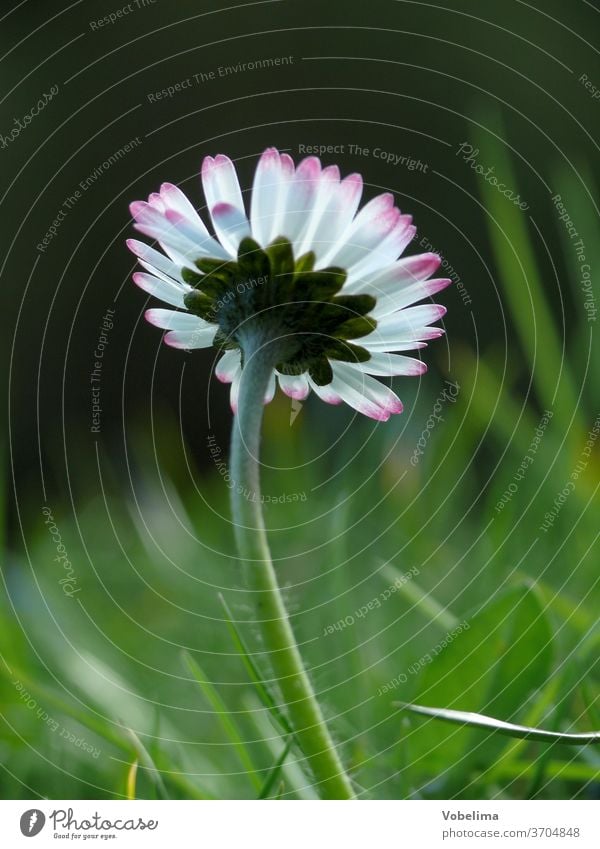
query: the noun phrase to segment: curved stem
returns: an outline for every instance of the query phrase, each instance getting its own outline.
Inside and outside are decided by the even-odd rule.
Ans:
[[[328,730],[297,646],[271,559],[261,507],[259,469],[260,432],[263,414],[263,401],[274,364],[278,360],[272,343],[261,345],[255,342],[244,347],[245,363],[241,379],[237,413],[234,418],[231,449],[232,509],[238,552],[246,564],[258,616],[258,625],[289,714],[296,738],[307,760],[324,799],[354,799],[355,795]]]

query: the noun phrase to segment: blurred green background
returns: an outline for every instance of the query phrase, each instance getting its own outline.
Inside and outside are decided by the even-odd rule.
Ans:
[[[232,540],[227,488],[206,445],[212,434],[226,457],[231,419],[227,390],[211,377],[215,353],[169,350],[142,317],[148,298],[129,282],[134,263],[123,242],[132,232],[127,205],[168,181],[179,184],[202,211],[199,169],[203,156],[223,151],[234,159],[247,190],[261,149],[273,144],[299,158],[305,145],[335,145],[323,161],[364,175],[367,197],[390,190],[419,227],[410,252],[438,250],[454,285],[437,298],[447,306],[446,336],[423,352],[430,372],[420,380],[396,380],[405,413],[379,425],[312,398],[298,409],[280,394],[265,412],[263,490],[277,500],[265,507],[274,555],[301,648],[327,717],[364,798],[588,798],[600,795],[598,750],[534,744],[407,717],[395,700],[482,712],[552,730],[599,730],[598,621],[599,364],[594,283],[599,257],[597,140],[600,76],[593,36],[598,27],[598,4],[445,2],[262,2],[233,5],[210,3],[27,2],[4,5],[0,18],[3,65],[0,129],[3,304],[6,414],[0,647],[0,796],[5,797],[313,798],[317,792],[301,757],[259,697],[248,655],[277,701]],[[90,377],[108,309],[114,310],[102,360],[98,430],[94,431]],[[52,85],[59,91],[16,136],[12,131]],[[285,56],[287,64],[223,74],[222,68]],[[476,171],[492,171],[525,204],[521,209]],[[387,153],[421,160],[414,170],[383,157]],[[134,140],[134,146],[106,169],[102,164]],[[191,83],[165,98],[156,94],[185,80]],[[46,246],[41,241],[62,211],[60,225]],[[236,623],[233,634],[220,594]],[[437,403],[443,420],[430,424]]]

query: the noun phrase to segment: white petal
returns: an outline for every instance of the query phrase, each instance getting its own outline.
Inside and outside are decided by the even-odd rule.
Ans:
[[[215,368],[215,375],[220,382],[227,383],[231,383],[241,366],[241,353],[239,349],[226,351],[218,362]]]
[[[251,236],[250,226],[244,212],[229,204],[224,202],[218,204],[211,209],[211,217],[218,239],[225,248],[232,256],[236,257],[241,240],[247,236]]]
[[[223,248],[214,240],[209,237],[205,239],[200,231],[194,230],[184,217],[172,210],[163,215],[162,213],[148,204],[139,201],[131,204],[130,209],[133,216],[136,220],[135,228],[149,236],[156,239],[163,245],[167,245],[173,248],[187,259],[193,260],[203,256],[212,255],[209,250],[211,241],[218,247],[218,256],[227,256]]]
[[[178,212],[198,227],[202,232],[206,231],[206,227],[192,204],[184,193],[176,186],[170,183],[163,183],[161,186],[160,195],[166,210],[171,209]]]
[[[330,361],[334,376],[332,383],[333,389],[338,392],[351,406],[371,417],[380,420],[387,420],[391,414],[397,414],[402,412],[403,408],[402,402],[392,390],[369,375],[357,371],[352,364],[343,362]],[[357,395],[362,396],[363,400],[357,399]],[[376,407],[373,411],[372,406]]]
[[[273,399],[275,394],[276,388],[276,380],[275,371],[272,371],[264,398],[263,400],[265,404],[270,403]]]
[[[330,385],[331,391],[338,395],[341,400],[357,411],[371,418],[381,421],[386,421],[390,418],[390,413],[385,412],[377,405],[368,399],[360,392],[355,389],[346,382],[339,378],[335,378]]]
[[[404,309],[393,313],[379,320],[375,330],[360,339],[359,344],[371,351],[395,351],[404,350],[407,342],[437,338],[445,332],[440,328],[426,326],[431,322],[438,320],[446,313],[446,308],[436,304],[429,304]]]
[[[234,374],[231,384],[230,395],[230,405],[233,412],[237,412],[237,408],[242,371],[241,364]]]
[[[253,236],[264,248],[276,235],[281,235],[278,231],[279,224],[290,177],[293,172],[293,162],[289,156],[280,154],[275,148],[268,148],[262,155],[257,166],[254,179],[251,202],[251,223]]]
[[[304,236],[299,253],[304,253],[310,250],[314,251],[317,258],[316,268],[327,266],[324,258],[336,245],[342,235],[350,225],[360,202],[363,185],[362,177],[356,173],[350,175],[339,183],[339,170],[333,166],[322,171],[320,188],[309,228]]]
[[[185,252],[175,249],[173,246],[159,240],[158,244],[165,253],[171,260],[175,264],[183,268],[187,268],[198,274],[198,269],[196,265],[196,260],[200,258],[199,252],[196,247]]]
[[[230,253],[222,245],[210,236],[205,226],[198,217],[197,222],[193,221],[182,215],[179,211],[171,209],[167,209],[165,216],[168,222],[175,226],[180,234],[194,244],[204,253],[212,257],[229,259]]]
[[[301,234],[306,230],[313,212],[321,180],[321,166],[320,161],[315,155],[302,160],[290,180],[285,198],[285,207],[282,211],[281,218],[279,223],[280,233],[290,240],[294,246],[297,256]]]
[[[207,325],[207,327],[201,327],[192,331],[171,331],[166,334],[164,338],[165,342],[172,347],[180,349],[188,350],[209,347],[213,344],[214,337],[217,329],[215,325]]]
[[[152,206],[155,209],[162,213],[166,212],[166,206],[163,199],[159,193],[154,192],[149,195],[148,200],[148,204]]]
[[[324,386],[317,385],[309,375],[308,377],[308,382],[310,387],[320,399],[330,404],[337,405],[341,404],[343,399],[338,393],[333,390],[331,383]]]
[[[187,312],[180,312],[158,308],[146,310],[145,319],[155,326],[166,330],[187,331],[193,331],[201,329],[209,329],[211,325],[199,317]],[[217,329],[213,327],[213,332]]]
[[[354,368],[367,374],[382,376],[416,376],[422,374],[427,371],[427,367],[425,363],[419,359],[382,352],[371,352],[371,358],[366,362],[352,362]]]
[[[299,375],[285,375],[278,372],[278,378],[280,386],[283,392],[290,397],[297,400],[304,400],[308,395],[310,391],[309,381],[308,383],[307,375],[303,374]]]
[[[400,211],[393,205],[394,199],[390,193],[385,193],[374,198],[365,205],[330,250],[323,258],[323,262],[328,265],[338,265],[344,268],[348,269],[362,259],[392,231],[400,216]]]
[[[377,245],[374,249],[369,252],[360,260],[353,265],[348,271],[347,283],[351,283],[355,280],[378,271],[393,263],[401,254],[414,237],[417,229],[411,224],[412,216],[402,215],[398,219],[396,225]]]
[[[378,298],[394,294],[400,288],[428,278],[437,270],[441,261],[439,255],[432,253],[426,253],[402,258],[391,264],[377,270],[345,282],[344,287],[345,292],[349,294],[359,293],[368,293]]]
[[[375,319],[380,320],[416,302],[432,296],[447,287],[451,283],[450,279],[435,278],[426,281],[422,281],[407,285],[398,288],[397,292],[378,299],[376,305],[371,314]]]
[[[229,157],[219,154],[214,159],[208,155],[203,161],[202,168],[202,182],[208,210],[213,209],[218,203],[227,203],[244,213],[244,205],[241,191],[235,167]]]
[[[427,343],[422,340],[429,340],[436,339],[442,336],[444,332],[441,328],[433,327],[424,327],[413,329],[410,333],[382,335],[382,333],[376,338],[370,338],[366,342],[367,336],[355,341],[366,348],[370,353],[379,352],[398,352],[412,350],[425,347]]]
[[[379,332],[382,333],[406,333],[410,334],[414,329],[429,325],[441,318],[446,314],[447,310],[444,306],[436,304],[426,304],[403,309],[385,317],[379,321],[376,329],[369,336],[365,336],[365,341]]]
[[[181,267],[163,254],[143,242],[133,239],[128,239],[126,242],[127,246],[138,258],[143,266],[152,272],[156,271],[160,272],[168,278],[173,279],[182,284],[184,279],[181,276]]]
[[[184,308],[184,296],[192,287],[183,288],[185,287],[174,282],[170,282],[147,273],[139,272],[133,273],[133,281],[142,289],[146,292],[173,306]]]

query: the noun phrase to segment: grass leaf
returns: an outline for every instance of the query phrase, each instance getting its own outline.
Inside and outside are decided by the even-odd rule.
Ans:
[[[248,673],[255,685],[260,700],[273,716],[286,734],[293,734],[293,729],[289,721],[277,705],[275,700],[264,682],[239,630],[236,625],[229,607],[222,594],[218,594],[227,618],[227,625],[233,641],[240,654],[241,658]]]
[[[128,800],[135,800],[136,796],[136,783],[138,764],[139,762],[137,757],[131,764],[128,770],[126,781],[126,796]]]
[[[257,799],[267,799],[281,771],[284,763],[289,753],[293,743],[293,737],[290,735],[280,755],[268,774]]]
[[[170,798],[163,781],[161,774],[143,743],[135,732],[129,728],[124,728],[128,735],[138,756],[139,763],[147,772],[155,786],[157,794],[161,799],[166,800]]]
[[[396,702],[394,706],[422,715],[427,716],[451,723],[487,729],[514,737],[554,743],[558,742],[570,745],[586,745],[590,743],[600,743],[600,732],[582,733],[565,733],[548,731],[531,727],[518,725],[480,714],[469,712],[435,708],[420,705]]]
[[[218,693],[202,670],[197,662],[189,653],[184,651],[183,656],[190,671],[200,686],[207,700],[215,712],[224,731],[231,741],[242,765],[248,774],[249,778],[258,790],[261,786],[261,781],[257,774],[249,754],[236,726],[230,717],[230,712]]]

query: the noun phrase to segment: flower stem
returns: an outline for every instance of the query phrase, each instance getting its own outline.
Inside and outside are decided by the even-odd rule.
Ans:
[[[340,760],[304,666],[291,626],[271,559],[261,507],[259,469],[259,450],[264,398],[274,363],[278,361],[273,345],[268,343],[261,345],[255,342],[244,346],[244,366],[241,378],[237,413],[234,418],[231,449],[232,509],[238,552],[246,564],[262,637],[283,696],[295,735],[315,778],[321,796],[325,799],[355,799],[351,783]]]

